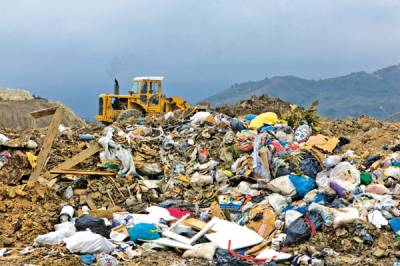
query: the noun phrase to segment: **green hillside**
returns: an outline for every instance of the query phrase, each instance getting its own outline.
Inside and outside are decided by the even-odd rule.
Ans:
[[[384,118],[396,112],[400,112],[400,65],[395,65],[370,73],[362,71],[339,77],[319,80],[308,80],[293,76],[278,76],[258,81],[254,81],[237,84],[210,97],[204,100],[215,106],[226,104],[231,104],[255,95],[267,94],[302,106],[307,106],[316,100],[320,100],[319,111],[323,116],[331,118],[341,118],[353,116],[366,115],[378,118]]]

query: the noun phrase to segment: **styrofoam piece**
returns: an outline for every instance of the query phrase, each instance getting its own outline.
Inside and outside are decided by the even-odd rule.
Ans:
[[[246,227],[224,220],[216,218],[213,218],[215,224],[210,228],[216,232],[204,235],[211,241],[216,244],[219,248],[228,249],[228,243],[231,239],[231,248],[233,250],[251,246],[261,243],[264,239],[254,231]]]
[[[146,241],[142,240],[145,242],[148,242],[160,245],[172,247],[183,249],[187,249],[185,250],[191,249],[195,249],[193,246],[177,241],[167,238],[160,238],[156,240]]]

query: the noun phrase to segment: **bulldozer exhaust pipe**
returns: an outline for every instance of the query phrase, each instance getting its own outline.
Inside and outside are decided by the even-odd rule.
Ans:
[[[117,79],[114,79],[115,84],[114,85],[114,93],[115,95],[119,95],[119,84]]]

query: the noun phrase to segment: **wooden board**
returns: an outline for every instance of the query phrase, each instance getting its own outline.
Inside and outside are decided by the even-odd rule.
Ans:
[[[69,169],[75,166],[86,159],[92,156],[98,152],[102,149],[101,146],[96,143],[90,146],[76,155],[60,164],[49,171],[53,171],[63,169]],[[52,179],[58,176],[60,174],[58,173],[54,173],[52,174],[48,172],[44,176],[48,179]]]
[[[103,171],[91,171],[72,169],[56,169],[49,172],[52,174],[62,174],[81,175],[96,175],[109,176],[113,176],[117,174],[115,173]]]
[[[32,115],[36,120],[36,118],[40,118],[46,116],[51,115],[55,113],[58,107],[50,107],[52,108],[43,109],[36,111],[30,113],[31,117]]]
[[[200,220],[193,218],[189,218],[183,221],[183,223],[184,225],[189,226],[197,230],[201,230],[208,224]]]
[[[50,152],[54,141],[58,133],[58,128],[63,118],[63,114],[64,112],[63,108],[58,108],[55,113],[49,126],[47,130],[46,136],[40,152],[37,159],[35,168],[31,174],[29,179],[28,181],[28,185],[32,185],[36,182],[40,175],[45,165],[48,155]]]

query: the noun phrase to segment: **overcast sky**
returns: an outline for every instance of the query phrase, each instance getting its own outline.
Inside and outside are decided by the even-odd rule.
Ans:
[[[246,0],[90,0],[81,1],[27,0],[0,0],[0,87],[26,88],[37,95],[61,101],[86,118],[92,118],[97,110],[97,94],[112,91],[114,77],[119,78],[123,92],[127,91],[133,77],[143,75],[163,75],[166,79],[164,85],[167,95],[179,95],[194,103],[237,82],[262,79],[276,75],[293,75],[314,79],[332,77],[360,70],[373,71],[379,68],[400,63],[400,0],[281,0],[270,1]]]

